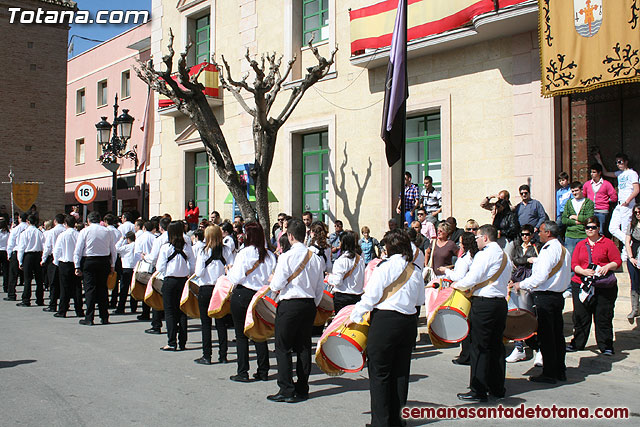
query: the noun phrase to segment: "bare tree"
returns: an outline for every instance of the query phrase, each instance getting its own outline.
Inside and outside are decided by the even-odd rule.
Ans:
[[[243,216],[248,219],[259,219],[267,234],[270,229],[268,202],[269,173],[272,166],[278,131],[290,116],[308,89],[327,75],[334,60],[337,48],[332,51],[329,59],[325,59],[312,44],[313,39],[309,41],[309,48],[317,60],[317,64],[307,69],[307,73],[303,79],[291,86],[290,97],[276,117],[270,115],[272,106],[291,72],[296,56],[288,61],[281,73],[282,55],[272,54],[263,54],[258,62],[251,58],[247,49],[245,57],[255,77],[252,84],[248,84],[249,72],[239,80],[233,78],[229,64],[222,55],[222,66],[217,63],[214,55],[211,62],[219,70],[221,86],[232,93],[244,110],[253,117],[252,127],[255,158],[250,174],[255,183],[256,209],[252,207],[248,199],[245,184],[239,179],[232,156],[219,124],[203,92],[204,86],[197,80],[204,67],[190,77],[186,59],[192,44],[191,39],[178,59],[176,81],[172,77],[174,56],[173,33],[169,28],[168,54],[163,56],[164,71],[156,70],[151,61],[145,63],[139,62],[135,70],[139,78],[154,90],[172,100],[177,109],[189,117],[198,131],[212,165],[235,199]],[[249,104],[242,95],[243,89],[253,96],[253,105]]]

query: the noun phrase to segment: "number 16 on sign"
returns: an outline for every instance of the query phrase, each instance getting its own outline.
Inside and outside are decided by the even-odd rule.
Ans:
[[[78,202],[84,205],[83,210],[83,222],[86,222],[87,211],[87,207],[86,205],[93,202],[97,195],[97,189],[94,184],[88,181],[83,182],[79,183],[75,190],[75,197]]]

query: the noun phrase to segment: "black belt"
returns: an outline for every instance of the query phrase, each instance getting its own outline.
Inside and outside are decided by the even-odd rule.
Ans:
[[[95,260],[93,259],[97,260],[106,259],[110,258],[110,255],[107,255],[103,256],[85,256],[83,257],[84,259]]]
[[[476,296],[472,296],[472,299],[485,300],[498,300],[506,298],[504,297],[488,297]]]
[[[548,291],[536,291],[532,293],[535,295],[560,295],[564,292]]]

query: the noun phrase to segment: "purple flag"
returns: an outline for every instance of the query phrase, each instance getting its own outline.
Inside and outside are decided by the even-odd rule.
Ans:
[[[381,137],[385,143],[387,162],[390,167],[401,159],[405,143],[406,101],[408,94],[406,57],[407,59],[407,0],[399,0],[392,40],[389,63],[385,83],[385,94]]]

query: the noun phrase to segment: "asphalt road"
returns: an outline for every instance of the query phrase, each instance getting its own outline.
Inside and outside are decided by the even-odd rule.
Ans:
[[[149,323],[136,321],[134,315],[112,316],[112,325],[87,327],[78,325],[77,318],[56,319],[39,307],[17,308],[14,303],[0,300],[0,424],[4,426],[109,426],[137,425],[150,426],[219,426],[361,426],[370,421],[367,371],[331,378],[314,366],[310,381],[310,400],[297,404],[275,403],[266,400],[266,395],[276,393],[274,345],[270,342],[272,371],[268,382],[243,384],[231,382],[228,378],[235,373],[235,346],[230,344],[230,364],[206,366],[193,364],[193,360],[201,355],[199,321],[191,320],[188,351],[172,353],[158,351],[166,342],[166,336],[148,335],[143,332]],[[640,415],[638,371],[640,359],[637,348],[639,331],[630,327],[628,331],[617,331],[617,354],[610,359],[588,350],[568,356],[568,382],[553,386],[532,384],[526,380],[526,375],[539,373],[540,368],[533,368],[530,360],[507,366],[507,397],[499,401],[490,401],[488,406],[551,405],[578,407],[616,406],[630,408],[631,419],[615,423],[638,425]],[[469,375],[469,368],[451,364],[451,360],[458,352],[457,348],[438,350],[427,343],[425,333],[413,357],[409,402],[410,407],[477,407],[463,404],[456,399],[456,393],[466,391]],[[485,425],[511,423],[515,421],[428,419],[410,421],[408,425],[471,423]],[[585,422],[576,420],[544,420],[545,425],[577,425]],[[613,425],[613,420],[589,420],[590,425]],[[255,372],[255,357],[251,358],[251,373]]]

